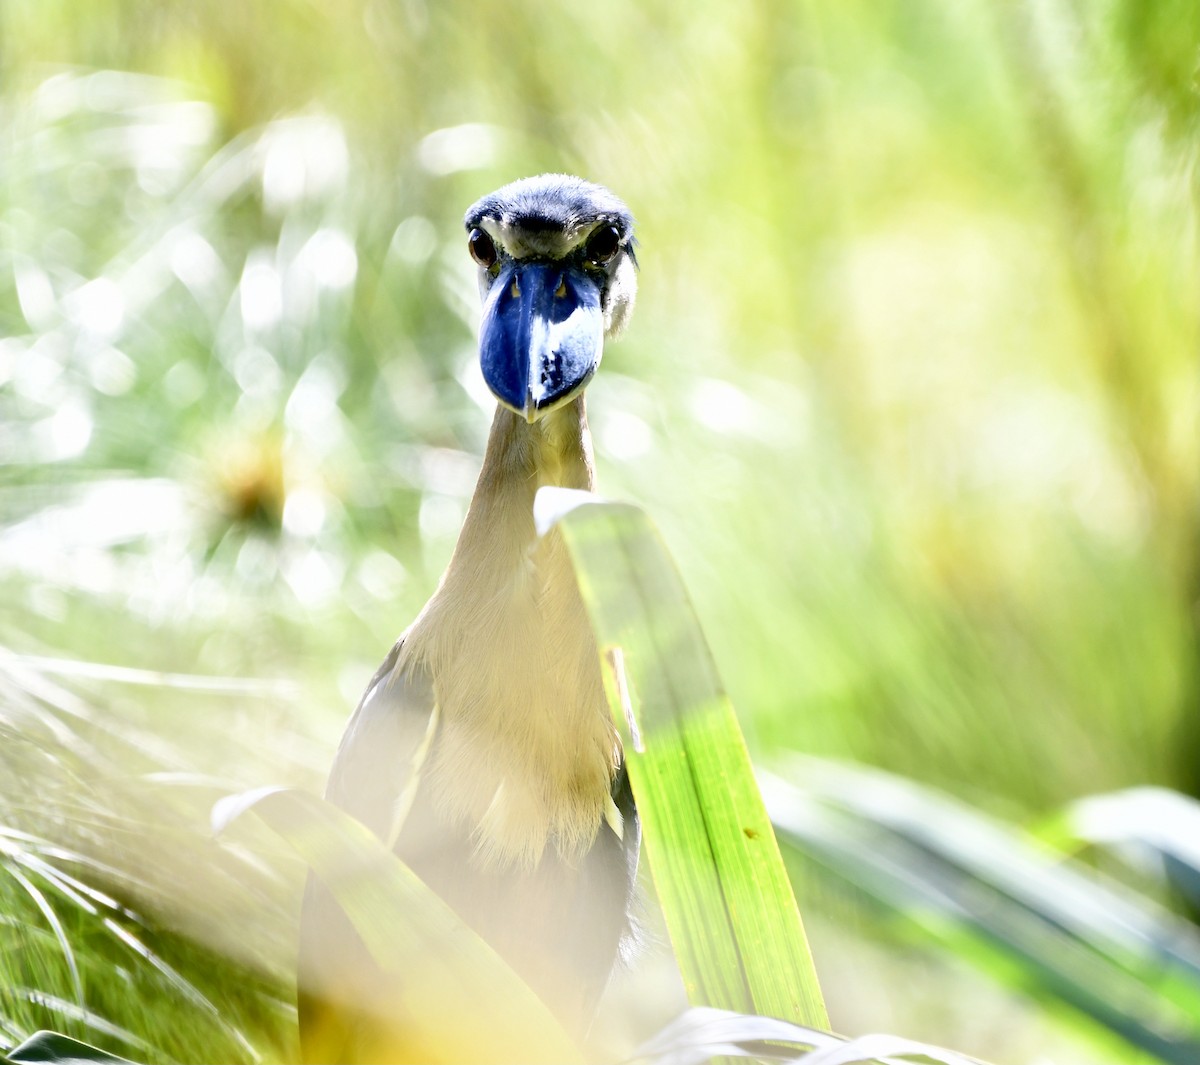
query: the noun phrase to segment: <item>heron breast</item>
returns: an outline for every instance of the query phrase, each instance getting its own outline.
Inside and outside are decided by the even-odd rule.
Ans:
[[[457,647],[445,649],[433,681],[442,724],[426,771],[434,807],[453,824],[468,827],[476,844],[475,859],[484,866],[536,865],[549,845],[570,863],[576,861],[590,848],[611,801],[611,785],[620,756],[619,742],[608,711],[594,636],[571,573],[549,572],[543,558],[485,608],[459,621]]]

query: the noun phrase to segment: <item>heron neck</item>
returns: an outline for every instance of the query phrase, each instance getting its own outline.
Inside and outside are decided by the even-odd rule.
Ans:
[[[482,496],[499,495],[533,496],[537,488],[547,485],[594,490],[594,465],[590,433],[587,424],[584,396],[580,395],[570,403],[543,416],[533,423],[503,407],[497,407],[472,507]]]
[[[583,396],[531,423],[503,407],[498,407],[490,433],[484,461],[447,578],[474,570],[483,578],[488,567],[481,567],[481,559],[490,564],[511,551],[514,562],[524,555],[536,538],[533,516],[534,496],[540,487],[551,485],[593,491],[595,482],[591,439],[587,423]]]

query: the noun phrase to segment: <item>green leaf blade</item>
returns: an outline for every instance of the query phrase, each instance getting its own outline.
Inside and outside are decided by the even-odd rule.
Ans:
[[[801,918],[755,779],[745,744],[684,585],[659,534],[645,514],[630,505],[599,502],[593,496],[545,489],[538,495],[539,525],[548,535],[557,528],[567,545],[601,649],[619,649],[630,705],[622,705],[620,682],[609,682],[609,697],[626,749],[626,759],[642,823],[646,852],[690,999],[694,1003],[747,1012],[759,1012],[827,1029],[828,1021]]]
[[[337,900],[386,978],[403,978],[403,989],[388,1004],[390,1061],[511,1061],[580,1062],[581,1052],[541,1000],[460,917],[366,827],[324,799],[296,790],[266,788],[225,800],[213,819],[222,824],[251,810],[298,853]]]

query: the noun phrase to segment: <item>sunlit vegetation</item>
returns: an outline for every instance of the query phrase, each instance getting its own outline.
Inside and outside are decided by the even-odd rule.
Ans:
[[[474,197],[512,177],[554,168],[610,184],[639,216],[640,303],[630,335],[610,347],[588,398],[603,491],[650,513],[676,559],[755,757],[809,790],[795,881],[835,1030],[890,1030],[1003,1062],[1181,1060],[1195,1036],[1194,853],[1187,805],[1070,805],[1083,797],[1149,785],[1194,795],[1200,788],[1200,657],[1194,607],[1200,583],[1200,270],[1196,185],[1200,8],[1190,0],[630,3],[570,7],[367,1],[165,5],[147,0],[2,0],[0,18],[0,1048],[46,1026],[145,1061],[286,1060],[295,1054],[291,981],[302,864],[273,836],[241,821],[215,839],[209,812],[220,797],[269,783],[318,791],[344,719],[379,660],[431,591],[453,544],[477,468],[491,407],[474,362],[477,297],[459,218]],[[1064,976],[1006,947],[984,918],[1033,906],[999,875],[1027,845],[1075,855],[1071,883],[1099,884],[1183,939],[1183,961],[1159,982],[1091,926],[1069,930],[1083,963]],[[860,762],[904,779],[960,832],[921,841],[828,767],[808,779],[785,754]],[[652,951],[616,988],[608,1017],[625,1045],[663,1025],[681,1003]],[[1010,825],[1021,846],[964,866],[959,802]],[[968,915],[942,888],[952,880],[1002,903]],[[1117,1021],[1104,1007],[1113,986],[1128,994]],[[872,865],[886,844],[905,860]]]

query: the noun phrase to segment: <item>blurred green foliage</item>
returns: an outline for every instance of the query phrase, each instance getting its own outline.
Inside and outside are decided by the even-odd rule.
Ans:
[[[1150,782],[1200,790],[1200,667],[1193,607],[1200,584],[1196,133],[1200,8],[1186,0],[793,2],[484,6],[411,0],[290,0],[242,5],[121,0],[2,0],[0,37],[0,643],[20,655],[58,655],[152,671],[290,680],[287,696],[240,698],[90,675],[55,678],[27,659],[0,662],[8,781],[0,784],[0,820],[93,853],[115,844],[79,814],[81,790],[122,824],[121,865],[135,868],[164,832],[203,834],[207,806],[218,792],[272,781],[317,788],[344,717],[383,652],[429,594],[454,541],[488,422],[474,358],[475,292],[459,221],[466,204],[505,180],[549,168],[609,183],[640,218],[641,301],[628,337],[610,347],[589,399],[604,492],[640,502],[660,524],[693,594],[724,678],[755,745],[862,759],[1024,818],[1086,793]],[[133,898],[171,927],[199,935],[171,880],[140,885]],[[278,887],[266,969],[283,979],[290,888]],[[206,786],[172,786],[170,829],[150,830],[165,774],[208,774]],[[95,752],[64,757],[79,731],[75,702],[90,708]],[[232,886],[206,902],[250,905]],[[30,733],[28,706],[41,707],[45,732]]]

